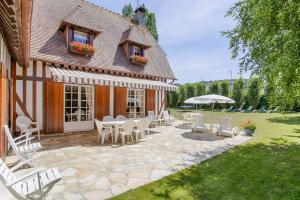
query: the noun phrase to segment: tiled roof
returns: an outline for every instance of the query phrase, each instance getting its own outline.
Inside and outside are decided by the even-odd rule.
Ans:
[[[101,31],[100,26],[101,25],[97,24],[96,20],[92,18],[89,14],[87,14],[85,9],[84,9],[79,5],[78,5],[65,16],[64,17],[62,20],[65,22],[77,25],[78,26],[86,28],[99,32]]]
[[[66,0],[62,1],[52,0],[34,0],[31,33],[31,45],[30,52],[31,58],[70,65],[79,65],[89,67],[94,67],[119,71],[143,74],[171,79],[175,79],[175,76],[166,57],[165,53],[147,29],[133,24],[127,19],[120,15],[89,3],[82,0]],[[90,58],[70,53],[67,48],[66,42],[63,33],[57,29],[63,21],[94,30],[101,31],[94,40],[93,44],[96,49],[94,56]],[[123,49],[119,44],[125,39],[133,42],[142,44],[151,47],[146,50],[146,54],[149,59],[147,66],[137,66],[129,63],[123,51]]]
[[[140,44],[147,47],[151,47],[151,41],[153,36],[151,34],[147,34],[150,32],[147,29],[136,25],[132,25],[130,28],[123,33],[122,38],[120,44],[122,44],[127,41],[132,42],[139,44]]]

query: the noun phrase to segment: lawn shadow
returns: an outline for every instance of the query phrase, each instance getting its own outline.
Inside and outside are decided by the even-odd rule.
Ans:
[[[286,117],[278,117],[266,119],[271,122],[278,123],[293,125],[300,125],[300,116],[293,117],[289,117],[285,116]]]
[[[179,124],[181,125],[176,125],[175,128],[187,130],[191,130],[192,129],[192,125],[191,125]]]
[[[213,141],[222,140],[226,139],[224,137],[220,137],[212,134],[202,133],[200,133],[191,131],[189,132],[185,132],[181,134],[182,137],[194,140],[201,141]]]
[[[269,143],[249,143],[245,145],[237,146],[223,154],[214,157],[201,163],[180,171],[176,173],[142,187],[125,193],[113,199],[138,199],[134,197],[143,197],[147,196],[147,199],[199,199],[197,200],[223,199],[298,199],[300,192],[299,186],[300,179],[298,179],[300,172],[299,168],[300,164],[299,154],[300,150],[300,144],[290,142],[286,139],[280,138],[275,138]],[[191,154],[192,157],[200,155]]]

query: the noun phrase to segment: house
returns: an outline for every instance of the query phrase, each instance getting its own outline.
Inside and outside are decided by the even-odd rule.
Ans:
[[[44,133],[56,133],[94,130],[94,118],[101,119],[107,115],[124,115],[131,118],[145,117],[148,111],[155,111],[157,117],[166,108],[166,92],[176,90],[177,87],[171,84],[176,78],[167,59],[166,54],[145,26],[145,9],[141,8],[136,9],[135,21],[139,24],[134,24],[126,18],[116,13],[82,0],[66,0],[62,1],[50,0],[34,0],[32,7],[29,63],[27,67],[19,63],[11,66],[11,77],[14,83],[11,91],[14,97],[11,99],[12,105],[11,109],[12,121],[11,125],[13,132],[18,131],[15,121],[18,115],[25,115],[38,122]]]
[[[16,85],[16,80],[11,78],[13,76],[12,68],[15,68],[16,64],[20,66],[28,66],[29,62],[29,42],[30,24],[31,6],[32,4],[30,0],[2,0],[0,3],[0,76],[0,125],[1,127],[6,124],[10,124],[13,120],[13,109],[14,105],[12,99],[14,99],[14,94],[13,89]],[[6,139],[3,134],[0,134],[0,156],[4,157],[5,155],[7,143]]]

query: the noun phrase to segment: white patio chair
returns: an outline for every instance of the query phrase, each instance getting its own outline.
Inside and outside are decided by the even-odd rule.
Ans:
[[[116,121],[124,121],[128,120],[125,116],[121,115],[119,115],[116,117]]]
[[[155,115],[155,112],[153,111],[148,111],[148,116],[145,118],[150,122],[149,127],[154,127],[158,124],[157,123]]]
[[[191,124],[191,114],[189,113],[184,113],[183,116],[183,123],[184,125],[188,125]]]
[[[109,127],[104,127],[100,120],[95,119],[95,121],[98,132],[97,142],[99,142],[101,137],[101,143],[102,145],[104,144],[104,140],[108,138],[109,134],[111,134],[112,140],[113,141],[114,141],[113,138],[113,133],[111,128]]]
[[[236,136],[240,134],[240,130],[236,127],[232,128],[232,118],[228,118],[222,117],[223,118],[219,118],[220,126],[220,128],[218,130],[217,135],[221,136],[232,137]]]
[[[167,126],[172,125],[173,122],[175,121],[174,116],[170,115],[168,111],[163,111],[163,116],[164,122]]]
[[[61,175],[57,168],[48,169],[40,168],[19,177],[17,177],[14,171],[18,170],[24,165],[28,164],[29,160],[21,163],[10,169],[6,166],[4,162],[0,158],[0,178],[5,186],[16,199],[21,200],[29,200],[27,199],[36,200],[46,199],[45,198],[48,193],[53,187],[55,184],[61,180]]]
[[[146,134],[149,135],[151,131],[151,127],[155,127],[156,123],[152,116],[148,116],[145,118],[147,122],[146,129]]]
[[[21,135],[28,133],[33,134],[31,133],[37,132],[39,140],[40,140],[40,130],[39,126],[37,122],[31,122],[33,121],[29,118],[25,116],[18,116],[16,120],[16,124],[19,128],[21,132]],[[34,128],[33,126],[34,124]]]
[[[206,128],[205,123],[204,125],[203,115],[199,114],[195,115],[197,114],[193,115],[192,114],[191,119],[193,123],[192,131],[197,132],[203,132],[201,133],[205,132]]]
[[[136,129],[133,130],[133,134],[135,134],[136,142],[137,142],[139,138],[143,138],[145,136],[145,132],[147,128],[148,123],[146,119],[143,119],[139,121],[136,124]]]
[[[121,136],[123,145],[125,144],[125,142],[126,136],[131,138],[132,144],[133,142],[133,134],[134,124],[135,126],[134,121],[130,120],[129,120],[125,122],[120,126],[120,128],[119,135]]]
[[[16,155],[20,161],[26,161],[32,159],[36,152],[42,148],[41,144],[37,142],[38,143],[32,143],[30,142],[34,137],[27,138],[26,135],[21,136],[14,139],[13,139],[11,134],[9,130],[7,125],[4,126],[4,131],[13,150]],[[33,163],[32,161],[30,164],[30,166],[35,167],[36,165],[35,159]],[[22,139],[25,137],[27,139]]]
[[[104,116],[103,118],[103,122],[107,122],[116,121],[114,117],[110,116]],[[113,131],[113,127],[111,126],[105,126],[103,127],[108,128],[112,131]]]

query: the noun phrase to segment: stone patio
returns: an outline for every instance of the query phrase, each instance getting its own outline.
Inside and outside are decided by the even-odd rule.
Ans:
[[[176,122],[174,126],[164,126],[153,129],[151,134],[137,144],[121,146],[122,145],[110,145],[102,146],[96,143],[97,132],[44,137],[41,142],[45,150],[37,154],[39,163],[47,168],[58,167],[64,178],[53,188],[47,199],[71,200],[82,199],[106,199],[171,174],[194,164],[201,162],[249,140],[251,138],[244,136],[239,136],[232,138],[224,138],[209,134],[194,133],[187,127],[183,127],[180,122]],[[14,199],[4,187],[1,183],[0,186],[1,199]]]

